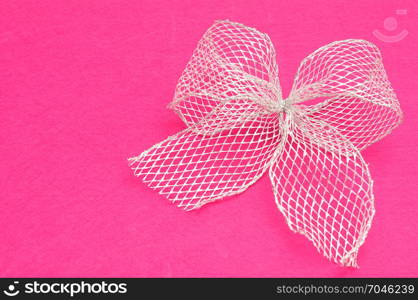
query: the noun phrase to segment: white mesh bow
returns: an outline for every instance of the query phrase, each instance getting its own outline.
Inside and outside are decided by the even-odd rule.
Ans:
[[[218,21],[204,34],[179,80],[171,105],[188,127],[128,161],[135,174],[146,184],[186,210],[196,209],[207,203],[242,192],[259,179],[268,168],[276,202],[291,230],[305,235],[325,257],[337,263],[346,266],[357,266],[357,253],[369,230],[374,213],[372,182],[368,168],[361,155],[360,151],[391,132],[401,122],[402,114],[399,104],[387,78],[380,53],[376,46],[364,40],[349,40],[334,42],[319,49],[304,59],[297,73],[290,96],[286,99],[282,98],[274,48],[268,36],[244,25],[227,21]],[[302,102],[314,99],[320,100],[318,104],[307,105]]]

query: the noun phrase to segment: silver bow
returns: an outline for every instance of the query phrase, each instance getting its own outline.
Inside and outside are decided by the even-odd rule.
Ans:
[[[186,129],[166,139],[129,161],[135,175],[142,178],[143,182],[186,210],[196,209],[207,203],[243,192],[268,170],[276,203],[291,230],[305,235],[326,258],[345,266],[357,266],[357,254],[367,235],[375,212],[370,173],[359,151],[390,133],[401,121],[402,113],[394,92],[387,78],[380,53],[376,46],[364,40],[346,40],[331,43],[317,50],[303,60],[299,68],[289,98],[283,99],[280,87],[274,47],[267,35],[241,24],[225,21],[217,21],[204,34],[179,80],[171,107],[187,125]]]

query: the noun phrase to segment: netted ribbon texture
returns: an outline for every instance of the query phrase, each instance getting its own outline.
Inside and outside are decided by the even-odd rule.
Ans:
[[[240,24],[228,21],[217,21],[204,34],[180,78],[170,107],[177,113],[187,126],[184,130],[155,145],[138,156],[129,159],[130,167],[143,182],[186,210],[196,209],[207,203],[243,192],[268,170],[276,203],[291,230],[305,235],[325,257],[343,266],[357,266],[357,254],[367,235],[375,212],[371,176],[360,151],[387,135],[401,122],[402,114],[399,103],[386,75],[379,50],[372,43],[362,40],[347,40],[334,42],[317,50],[303,60],[298,70],[289,97],[283,100],[279,81],[275,50],[268,35]]]

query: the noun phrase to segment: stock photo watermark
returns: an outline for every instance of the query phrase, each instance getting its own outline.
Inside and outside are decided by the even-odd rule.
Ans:
[[[373,30],[373,35],[378,39],[384,42],[389,43],[395,43],[400,41],[404,39],[409,33],[407,29],[399,29],[398,18],[406,16],[408,12],[407,9],[396,9],[396,16],[390,16],[383,20],[383,25],[384,31],[377,29]]]
[[[87,282],[83,281],[71,282],[42,282],[35,280],[19,284],[19,281],[13,281],[13,283],[7,285],[6,289],[3,290],[4,295],[12,297],[22,294],[30,295],[31,294],[64,294],[73,297],[79,294],[127,294],[127,283],[109,283],[104,281],[98,282]]]

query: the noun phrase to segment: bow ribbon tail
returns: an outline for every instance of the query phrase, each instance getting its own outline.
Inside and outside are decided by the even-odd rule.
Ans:
[[[266,113],[262,107],[255,105],[250,105],[239,100],[224,103],[199,122],[155,145],[138,156],[129,159],[130,166],[136,176],[142,178],[143,182],[179,206],[187,210],[196,209],[207,203],[229,196],[243,192],[260,178],[270,165],[273,156],[281,141],[282,134],[280,120],[276,114]]]
[[[358,249],[363,243],[370,227],[375,210],[372,189],[372,182],[368,168],[361,155],[348,139],[343,136],[334,128],[325,123],[308,118],[303,112],[297,111],[293,113],[282,151],[272,164],[269,171],[276,203],[291,230],[303,234],[312,242],[319,252],[329,259],[343,266],[357,266],[357,257]]]

